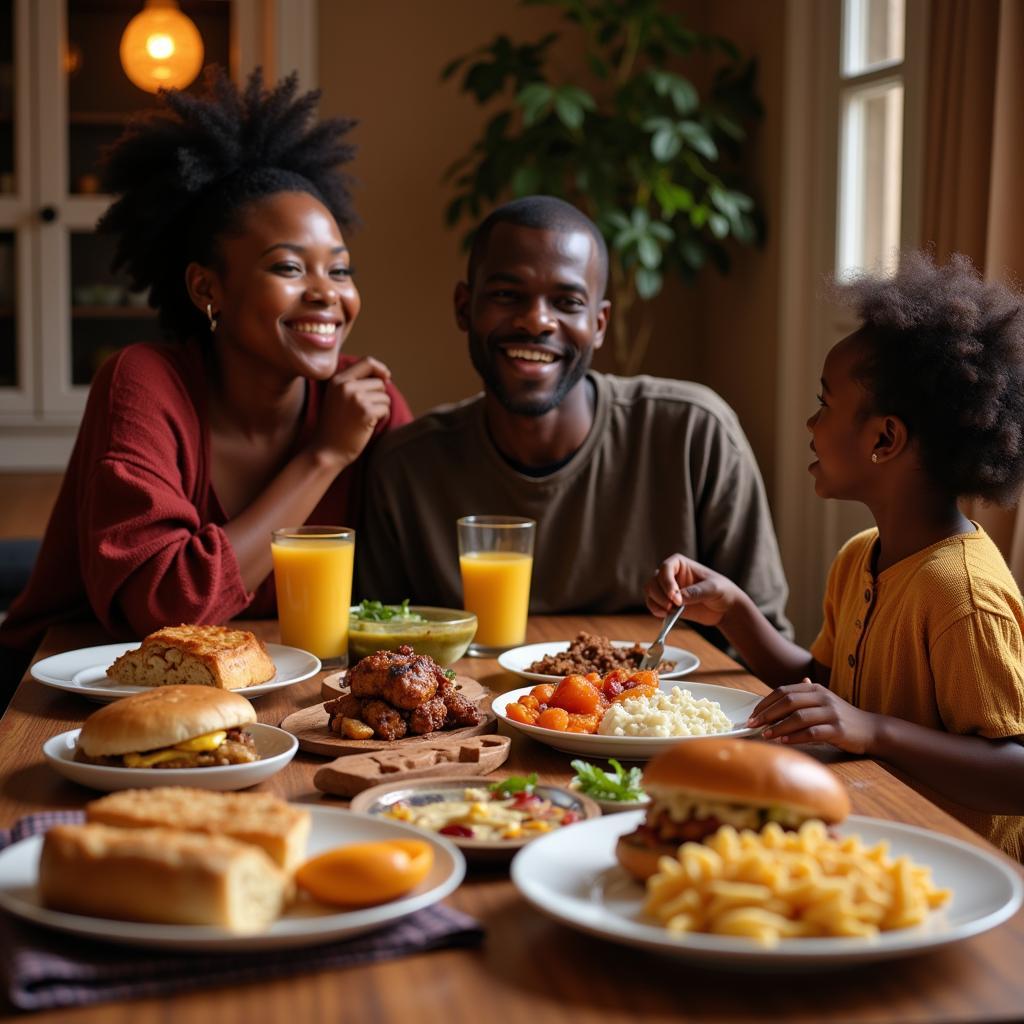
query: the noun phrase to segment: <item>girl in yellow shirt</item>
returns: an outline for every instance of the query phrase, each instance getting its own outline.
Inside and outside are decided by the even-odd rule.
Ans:
[[[885,760],[968,824],[1020,860],[1024,855],[1024,601],[1001,555],[984,531],[960,512],[957,499],[968,495],[1010,505],[1024,484],[1024,299],[1007,288],[984,282],[964,256],[938,268],[923,254],[910,254],[892,278],[864,277],[839,290],[856,308],[863,325],[831,349],[824,362],[819,410],[807,421],[815,460],[809,467],[819,497],[864,502],[878,525],[846,542],[829,571],[822,629],[809,651],[783,638],[732,581],[677,553],[664,561],[646,588],[647,607],[657,616],[684,602],[686,618],[718,627],[773,692],[756,707],[748,724],[767,726],[764,736],[785,743],[828,742],[843,750]]]

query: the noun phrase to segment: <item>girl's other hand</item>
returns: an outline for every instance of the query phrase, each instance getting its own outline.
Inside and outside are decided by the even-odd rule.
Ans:
[[[673,554],[664,561],[644,588],[646,605],[653,615],[662,618],[673,607],[684,604],[683,618],[707,625],[718,625],[736,603],[741,594],[739,588],[727,578],[680,554]]]
[[[354,462],[369,442],[377,425],[389,415],[391,402],[385,386],[392,376],[386,365],[371,357],[364,358],[333,376],[327,386],[324,405],[315,444],[321,452],[337,459],[341,469]]]
[[[780,686],[758,704],[747,721],[748,727],[769,726],[762,734],[765,739],[772,739],[788,744],[823,742],[854,754],[871,753],[877,734],[878,716],[857,708],[838,697],[828,689],[805,678],[800,683]]]

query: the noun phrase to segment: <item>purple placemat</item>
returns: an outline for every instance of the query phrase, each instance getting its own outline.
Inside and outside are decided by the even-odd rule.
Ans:
[[[472,917],[438,903],[373,933],[317,946],[261,952],[186,954],[137,949],[98,942],[85,947],[82,938],[31,925],[0,912],[0,962],[7,998],[17,1008],[33,1010],[93,1004],[113,1000],[156,996],[195,988],[229,985],[305,972],[363,964],[428,950],[476,945],[482,941],[484,931]],[[81,811],[42,812],[21,819],[9,830],[0,830],[0,848],[48,829],[51,825],[83,821]]]

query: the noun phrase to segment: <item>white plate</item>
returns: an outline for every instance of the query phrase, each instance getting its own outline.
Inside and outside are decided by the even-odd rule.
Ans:
[[[153,688],[115,683],[107,677],[106,670],[117,657],[140,646],[140,641],[104,645],[67,652],[46,658],[32,666],[31,675],[43,684],[102,702],[108,702]],[[266,648],[277,669],[275,676],[268,682],[238,689],[234,691],[248,698],[259,696],[304,681],[320,671],[321,663],[314,655],[303,650],[278,644],[267,643]]]
[[[570,645],[569,641],[558,642],[536,643],[519,647],[506,651],[499,656],[498,662],[505,669],[526,678],[541,682],[554,682],[564,677],[557,675],[549,675],[527,671],[527,666],[544,657],[567,651]],[[699,658],[691,652],[678,647],[666,646],[662,660],[676,662],[676,667],[673,671],[658,674],[662,680],[678,679],[694,671],[700,664]],[[618,648],[632,648],[635,644],[630,641],[612,641],[612,646]]]
[[[929,866],[936,886],[953,889],[952,903],[935,912],[920,926],[881,933],[877,938],[806,938],[782,940],[775,948],[765,948],[738,937],[701,934],[674,936],[641,916],[644,889],[618,866],[613,850],[619,836],[634,830],[643,818],[642,812],[599,817],[540,837],[517,854],[511,868],[512,881],[533,907],[569,926],[612,941],[718,967],[826,969],[849,964],[902,957],[953,943],[988,930],[1010,918],[1021,904],[1023,886],[1017,873],[996,857],[973,845],[918,827],[852,815],[838,828],[841,835],[858,834],[867,845],[888,840],[892,856],[909,855],[916,863]]]
[[[312,828],[308,848],[309,857],[348,843],[413,838],[430,843],[434,849],[434,864],[426,879],[412,893],[393,901],[372,907],[344,912],[306,900],[296,905],[262,934],[238,935],[215,927],[153,924],[103,919],[51,910],[41,906],[36,887],[39,857],[43,840],[41,835],[29,837],[0,852],[0,908],[39,925],[100,940],[143,946],[190,951],[229,952],[278,949],[319,944],[368,932],[440,901],[457,888],[465,874],[465,861],[461,853],[443,837],[431,835],[403,824],[331,808],[309,806]]]
[[[260,760],[244,764],[177,769],[130,768],[83,763],[73,759],[80,730],[75,729],[50,738],[43,745],[44,756],[54,770],[72,781],[96,790],[107,791],[175,785],[219,791],[239,790],[256,784],[277,773],[291,761],[298,747],[298,739],[278,727],[252,722],[246,726],[253,736]]]
[[[700,740],[706,737],[653,737],[613,736],[564,732],[521,723],[508,719],[505,713],[506,706],[531,691],[532,687],[523,687],[497,696],[492,702],[492,708],[502,721],[536,740],[562,752],[593,757],[613,757],[624,760],[645,760],[680,742]],[[759,735],[762,730],[758,728],[747,728],[744,724],[752,711],[762,698],[742,690],[690,681],[677,685],[691,693],[694,699],[706,698],[718,702],[726,716],[733,722],[734,728],[728,732],[714,735],[737,738]],[[662,690],[670,690],[673,683],[667,686],[663,683]]]

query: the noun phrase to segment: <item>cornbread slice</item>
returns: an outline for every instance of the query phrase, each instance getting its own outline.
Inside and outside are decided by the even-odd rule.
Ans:
[[[107,676],[117,682],[134,685],[157,686],[184,684],[211,686],[223,689],[237,689],[265,682],[274,677],[276,669],[262,642],[252,632],[211,625],[180,625],[161,629],[146,637],[139,648],[121,655],[107,670]]]
[[[168,829],[123,829],[96,824],[54,826],[45,834],[39,867],[39,894],[45,906],[58,910],[113,919],[189,925],[215,925],[237,932],[250,933],[264,930],[283,912],[293,887],[287,876],[260,848],[222,836],[201,835]]]
[[[88,822],[127,828],[166,827],[185,831],[221,835],[260,847],[279,865],[290,873],[305,859],[311,821],[308,811],[297,808],[268,793],[221,792],[169,786],[146,789],[132,789],[115,792],[87,804],[85,809]]]

